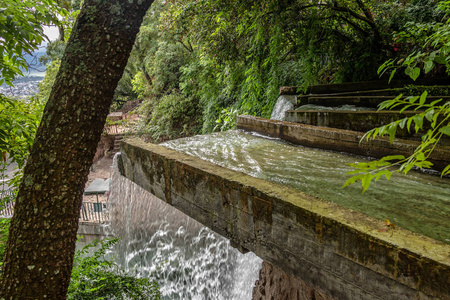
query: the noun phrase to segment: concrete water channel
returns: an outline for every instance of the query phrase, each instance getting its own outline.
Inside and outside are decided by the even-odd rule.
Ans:
[[[425,178],[411,179],[398,190],[386,189],[378,197],[381,202],[370,212],[364,210],[371,205],[371,201],[358,206],[359,195],[341,197],[354,206],[336,202],[320,191],[326,189],[327,182],[319,183],[315,193],[308,182],[317,181],[306,173],[305,182],[296,187],[286,183],[284,177],[264,172],[264,166],[251,155],[244,155],[245,166],[239,162],[232,166],[224,161],[233,161],[238,154],[231,141],[217,134],[210,136],[196,137],[159,145],[148,144],[136,139],[123,142],[118,164],[121,174],[157,197],[230,240],[232,244],[243,252],[250,251],[310,286],[317,287],[331,299],[450,299],[450,239],[448,178],[424,179],[431,189],[424,192],[421,186],[415,191],[413,187]],[[334,129],[269,120],[247,116],[240,116],[236,127],[308,146],[361,155],[380,156],[395,153],[408,154],[414,147],[414,142],[398,140],[392,145],[382,138],[367,145],[359,145],[359,140],[363,133],[340,129]],[[270,139],[232,132],[237,138],[242,151],[248,153],[269,147]],[[450,157],[448,147],[441,147],[432,158],[437,166],[447,164]],[[289,148],[286,152],[271,150],[280,160],[279,164],[283,164],[283,158],[296,151],[295,146],[276,141],[280,146]],[[398,220],[399,227],[385,231],[384,217]],[[333,161],[339,161],[342,154],[328,151],[329,162],[324,162],[324,169]],[[390,203],[404,191],[407,195],[396,202],[397,214],[392,211]],[[433,205],[431,216],[418,220]],[[306,170],[316,168],[305,160]],[[433,215],[441,221],[433,223]],[[265,141],[253,143],[254,138]],[[308,187],[303,192],[301,185]],[[416,197],[417,201],[407,202]]]

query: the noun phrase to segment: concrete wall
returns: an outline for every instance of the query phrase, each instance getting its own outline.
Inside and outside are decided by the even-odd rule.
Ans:
[[[289,141],[296,144],[330,150],[350,153],[354,154],[379,158],[389,155],[403,155],[406,157],[410,156],[419,144],[414,141],[395,139],[391,145],[388,138],[383,137],[359,143],[364,133],[362,132],[331,128],[279,121],[271,120],[250,116],[237,116],[237,128],[256,132]],[[440,171],[444,169],[450,162],[450,147],[445,146],[435,148],[430,157],[430,161],[434,163],[433,168]]]
[[[290,275],[300,279],[309,286],[316,287],[330,298],[345,299],[390,299],[394,300],[425,299],[450,299],[450,246],[402,229],[390,233],[378,232],[384,223],[361,214],[318,199],[295,190],[223,168],[195,157],[189,156],[161,146],[144,143],[136,138],[122,143],[119,169],[122,174],[154,195],[229,239],[242,250],[250,250]]]
[[[105,238],[106,236],[103,225],[102,224],[90,222],[80,222],[78,228],[77,235],[82,236],[84,237],[77,242],[78,243],[83,245],[83,246],[88,244],[97,239],[98,240]]]
[[[256,282],[253,291],[252,300],[332,300],[337,300],[339,299],[327,295],[318,287],[309,285],[302,280],[289,275],[279,268],[267,262],[263,262],[262,267],[259,274],[259,278]]]
[[[285,112],[285,121],[310,125],[328,127],[355,131],[366,132],[374,128],[382,126],[401,119],[415,115],[418,112],[410,111],[406,111],[402,113],[395,111],[322,111],[300,110],[289,110]],[[400,138],[413,136],[414,130],[409,133],[406,128],[402,129],[398,127],[396,136]],[[430,127],[429,121],[425,120],[423,135]]]

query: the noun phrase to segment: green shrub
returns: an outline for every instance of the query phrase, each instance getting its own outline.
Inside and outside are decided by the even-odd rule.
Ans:
[[[195,97],[186,97],[180,93],[175,92],[171,94],[163,96],[159,101],[152,106],[151,112],[146,121],[148,123],[142,125],[138,132],[139,135],[143,135],[148,137],[155,141],[161,142],[167,140],[194,135],[200,133],[201,128],[202,112]]]
[[[127,272],[115,263],[112,258],[107,258],[105,254],[118,242],[119,238],[108,238],[101,241],[95,241],[76,252],[67,299],[81,299],[85,300],[92,299],[149,299],[160,300],[160,294],[159,287],[156,281],[152,281],[148,278],[138,278],[134,275]],[[93,254],[88,256],[89,249],[101,246]]]

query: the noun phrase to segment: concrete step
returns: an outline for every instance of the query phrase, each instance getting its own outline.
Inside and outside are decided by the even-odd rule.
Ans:
[[[377,108],[379,104],[387,100],[394,99],[395,96],[339,96],[320,96],[314,95],[312,96],[299,98],[300,102],[298,102],[297,107],[307,104],[311,104],[330,107],[336,107],[344,105],[351,105],[367,107],[372,108]],[[431,102],[439,99],[450,100],[450,96],[428,96],[426,103],[431,103]]]
[[[397,92],[397,90],[389,89],[383,89],[379,90],[359,91],[343,92],[339,93],[319,94],[308,94],[295,96],[297,97],[297,101],[301,101],[303,99],[307,99],[310,97],[332,97],[341,96],[339,97],[346,96],[392,96],[396,97],[400,92]]]
[[[387,89],[402,88],[408,85],[427,86],[448,86],[450,83],[450,77],[444,77],[442,78],[420,79],[415,81],[411,80],[393,80],[389,83],[385,80],[381,80],[361,82],[344,83],[336,84],[326,84],[309,86],[307,90],[303,94],[322,94],[343,93],[360,91],[379,90]],[[303,87],[292,87],[280,87],[280,95],[297,95],[302,94]]]
[[[114,142],[114,146],[111,152],[113,154],[120,152],[120,145],[122,141],[124,138],[124,134],[118,134],[113,137],[115,137]]]

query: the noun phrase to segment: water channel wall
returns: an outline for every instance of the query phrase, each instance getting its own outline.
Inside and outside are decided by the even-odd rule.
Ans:
[[[195,157],[180,153],[162,146],[145,143],[138,139],[130,139],[121,144],[121,154],[118,163],[121,174],[159,198],[227,238],[242,251],[251,251],[288,274],[297,278],[309,288],[314,287],[329,299],[393,299],[397,300],[416,299],[450,299],[450,246],[402,229],[388,232],[378,232],[384,223],[290,188],[255,178],[245,174],[227,169]]]
[[[420,143],[415,141],[400,139],[394,139],[392,145],[387,137],[380,137],[359,143],[364,134],[363,132],[332,128],[280,121],[270,120],[262,118],[250,116],[237,116],[237,128],[256,132],[289,141],[295,144],[312,147],[372,157],[379,158],[389,155],[403,155],[407,157],[411,155]],[[444,169],[450,162],[450,147],[445,146],[436,147],[430,156],[430,160],[433,164],[433,168],[440,171]]]
[[[289,110],[285,112],[285,121],[289,122],[305,124],[316,126],[330,127],[334,128],[357,131],[366,132],[374,128],[382,126],[391,123],[391,122],[415,115],[418,112],[412,111],[406,111],[401,113],[398,111],[339,111],[297,110]],[[396,135],[398,137],[407,137],[412,135],[412,133],[408,133],[407,129],[398,128]],[[430,126],[429,122],[425,119],[424,130],[428,130]]]

